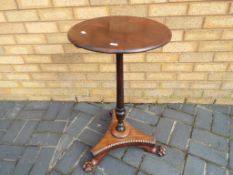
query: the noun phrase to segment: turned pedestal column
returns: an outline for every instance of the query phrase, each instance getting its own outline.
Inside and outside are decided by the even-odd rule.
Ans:
[[[161,156],[165,155],[165,149],[161,146],[156,145],[156,140],[153,136],[147,135],[139,131],[125,121],[124,94],[124,87],[123,54],[142,52],[161,47],[170,41],[171,37],[171,32],[166,26],[156,21],[141,17],[121,16],[111,16],[107,17],[103,17],[91,19],[77,24],[69,30],[68,35],[69,40],[76,46],[92,51],[116,55],[116,81],[117,89],[116,106],[111,113],[112,117],[111,123],[103,138],[90,150],[93,156],[92,160],[88,160],[84,163],[83,168],[87,173],[93,170],[109,151],[122,147],[129,146],[135,146],[144,149],[144,150]]]

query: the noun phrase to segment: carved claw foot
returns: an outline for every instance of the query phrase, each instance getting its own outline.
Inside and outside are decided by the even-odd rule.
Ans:
[[[153,153],[159,156],[160,157],[164,156],[166,153],[166,149],[162,146],[158,146],[152,145],[150,146],[139,146],[143,149],[145,150],[143,151],[146,151],[150,153]]]
[[[166,153],[166,149],[162,146],[157,146],[155,147],[156,149],[155,154],[159,156],[160,157],[164,156]]]
[[[83,170],[86,172],[90,172],[94,170],[96,166],[96,165],[91,159],[90,161],[86,161],[83,165]]]

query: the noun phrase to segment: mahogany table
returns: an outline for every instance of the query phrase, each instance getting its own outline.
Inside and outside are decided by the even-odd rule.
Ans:
[[[123,76],[123,54],[142,52],[161,47],[170,41],[171,37],[171,31],[164,25],[153,20],[141,17],[123,16],[110,16],[106,17],[101,17],[88,20],[78,23],[71,28],[68,33],[68,37],[71,43],[78,47],[97,52],[112,54],[116,54],[116,73],[117,91],[116,106],[112,113],[112,120],[110,125],[104,136],[97,145],[92,148],[91,152],[94,157],[90,160],[85,162],[83,166],[84,171],[88,172],[92,171],[108,152],[114,149],[127,146],[136,146],[143,149],[148,152],[156,154],[159,156],[165,155],[165,148],[161,146],[156,145],[156,139],[152,136],[146,135],[136,129],[125,121],[124,95]]]

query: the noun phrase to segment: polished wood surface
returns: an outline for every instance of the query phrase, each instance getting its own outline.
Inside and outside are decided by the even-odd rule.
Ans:
[[[116,53],[116,77],[117,89],[116,106],[112,113],[112,121],[106,133],[99,143],[91,149],[93,157],[92,159],[85,162],[82,168],[87,172],[92,171],[101,160],[106,156],[108,152],[114,149],[127,146],[136,146],[143,149],[148,152],[154,153],[160,156],[165,155],[165,149],[161,146],[156,146],[154,137],[146,135],[143,133],[137,130],[125,121],[124,94],[124,81],[123,58],[123,53],[132,53],[141,52],[157,48],[162,46],[169,42],[171,38],[171,32],[165,25],[149,19],[140,17],[118,16],[113,16],[109,17],[103,17],[91,19],[77,24],[69,30],[68,35],[69,40],[76,46],[93,51],[107,53]]]
[[[79,23],[75,25],[70,29],[68,33],[68,37],[71,42],[78,47],[93,51],[107,53],[133,53],[146,51],[160,47],[164,45],[170,41],[171,37],[171,31],[164,25],[160,23],[153,20],[141,17],[123,16],[110,16],[106,17],[101,17],[88,20]]]
[[[93,157],[92,159],[85,162],[83,166],[83,169],[87,172],[89,172],[93,170],[107,154],[108,152],[117,148],[119,148],[129,146],[136,146],[148,152],[161,156],[165,155],[166,150],[161,146],[157,146],[155,138],[152,136],[146,135],[143,133],[139,131],[130,125],[129,123],[125,122],[125,126],[127,129],[128,134],[124,137],[120,138],[115,136],[115,132],[117,132],[115,128],[118,122],[116,116],[116,112],[117,111],[113,110],[112,115],[112,120],[108,130],[107,131],[104,136],[97,145],[94,146],[91,150]]]
[[[117,96],[116,103],[117,101],[116,107],[116,111],[118,122],[117,127],[116,125],[116,130],[118,131],[122,131],[122,133],[125,129],[124,124],[125,115],[124,100],[124,77],[123,73],[124,73],[123,67],[124,69],[123,62],[123,54],[121,53],[117,53],[116,56],[116,75],[117,73],[116,80],[117,92]]]

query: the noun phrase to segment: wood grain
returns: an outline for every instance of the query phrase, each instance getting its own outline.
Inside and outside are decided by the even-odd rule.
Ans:
[[[88,20],[79,23],[75,25],[70,29],[68,33],[68,37],[71,43],[78,47],[93,51],[105,53],[131,53],[142,52],[157,48],[162,46],[169,42],[171,38],[171,31],[164,25],[160,23],[150,19],[141,17],[123,16],[110,16],[106,17],[101,17]]]

